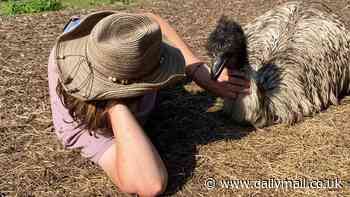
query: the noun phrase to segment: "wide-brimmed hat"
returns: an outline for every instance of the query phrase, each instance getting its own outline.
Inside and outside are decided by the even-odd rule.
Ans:
[[[123,13],[111,11],[103,11],[91,13],[82,19],[80,25],[71,31],[63,34],[58,37],[55,47],[55,55],[59,73],[59,79],[64,89],[71,95],[82,100],[102,100],[134,97],[143,95],[148,92],[158,89],[184,77],[185,60],[180,50],[171,45],[162,35],[159,24],[151,18],[141,14],[137,14]]]

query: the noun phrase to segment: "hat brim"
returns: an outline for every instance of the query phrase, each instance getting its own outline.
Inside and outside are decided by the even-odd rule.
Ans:
[[[114,83],[103,76],[97,71],[93,69],[93,65],[90,65],[86,55],[86,49],[88,37],[91,30],[96,23],[104,17],[117,12],[110,11],[105,12],[99,12],[88,15],[81,21],[80,25],[71,31],[61,35],[58,39],[55,47],[56,61],[58,68],[60,81],[64,89],[71,95],[79,99],[88,101],[97,100],[103,100],[125,98],[140,96],[152,91],[156,90],[182,79],[185,77],[185,60],[180,50],[172,45],[163,37],[163,41],[161,44],[161,59],[159,67],[146,76],[130,84],[126,85]]]

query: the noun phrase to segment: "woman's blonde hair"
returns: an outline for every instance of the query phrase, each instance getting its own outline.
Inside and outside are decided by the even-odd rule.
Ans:
[[[84,129],[88,131],[90,135],[95,135],[95,133],[104,134],[112,132],[108,112],[108,110],[118,102],[117,100],[93,101],[83,101],[70,95],[66,92],[62,86],[62,85],[58,80],[56,91],[61,101],[65,108],[67,108],[69,113],[73,119],[73,121],[77,122],[78,124],[76,128]],[[139,97],[135,98],[131,98],[126,100],[125,99],[122,101],[128,105],[132,105],[140,98]]]

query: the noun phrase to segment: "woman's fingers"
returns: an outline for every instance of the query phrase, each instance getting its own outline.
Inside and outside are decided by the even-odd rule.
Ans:
[[[240,88],[246,88],[250,87],[250,81],[248,80],[236,77],[222,77],[218,79],[218,82],[225,83],[229,83],[233,85],[240,86],[242,87]]]
[[[230,69],[225,68],[222,73],[218,79],[218,82],[227,82],[233,84],[231,85],[236,85],[246,87],[250,87],[250,81],[246,79],[244,74],[238,71],[228,70]]]
[[[246,88],[250,87],[250,81],[244,79],[238,78],[229,78],[229,80],[227,82],[233,85],[243,86],[244,87],[248,87]]]
[[[224,82],[220,84],[223,86],[224,90],[224,91],[237,93],[240,94],[250,94],[250,88],[248,87],[243,87],[240,85],[238,85],[232,84],[228,82]]]
[[[219,89],[218,96],[225,98],[227,98],[236,99],[238,95],[237,93],[232,91],[228,91],[225,89],[221,89],[220,91]]]
[[[241,86],[234,85],[230,84],[229,87],[230,92],[233,92],[243,94],[249,94],[251,93],[250,88],[244,88]]]
[[[236,99],[238,95],[248,95],[251,93],[250,88],[246,87],[242,87],[241,85],[235,85],[228,82],[218,82],[217,85],[218,88],[215,89],[215,91],[217,95],[218,96],[226,98]]]
[[[230,92],[230,94],[229,92],[230,98],[235,99],[237,98],[238,94],[234,92]]]
[[[228,75],[233,77],[237,77],[244,78],[246,77],[244,73],[236,70],[228,69],[227,72]]]

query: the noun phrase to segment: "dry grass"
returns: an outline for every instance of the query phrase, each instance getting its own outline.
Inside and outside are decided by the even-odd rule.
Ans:
[[[350,196],[350,99],[343,100],[342,105],[333,107],[311,119],[292,127],[280,125],[257,131],[250,128],[241,128],[231,123],[218,113],[205,113],[214,98],[206,94],[192,95],[186,92],[182,84],[161,93],[162,101],[146,128],[165,161],[170,173],[169,186],[166,194],[176,196]],[[64,150],[53,133],[48,95],[46,62],[50,50],[56,37],[60,32],[70,15],[89,12],[91,10],[67,10],[28,16],[19,16],[12,18],[0,17],[0,192],[12,196],[122,196],[103,173],[89,161],[81,158],[78,152]],[[170,0],[144,3],[128,9],[135,10],[152,10],[169,20],[184,37],[187,41],[205,60],[209,60],[203,48],[207,33],[212,30],[216,20],[222,13],[234,15],[240,22],[245,23],[266,11],[274,5],[285,1],[269,0]],[[204,187],[204,182],[209,177],[220,179],[291,179],[295,178],[322,179],[339,178],[349,183],[342,189],[336,190],[305,189],[291,190],[226,190],[222,189],[208,190]],[[350,6],[348,0],[323,0],[333,9],[343,16],[345,21],[350,25]]]

